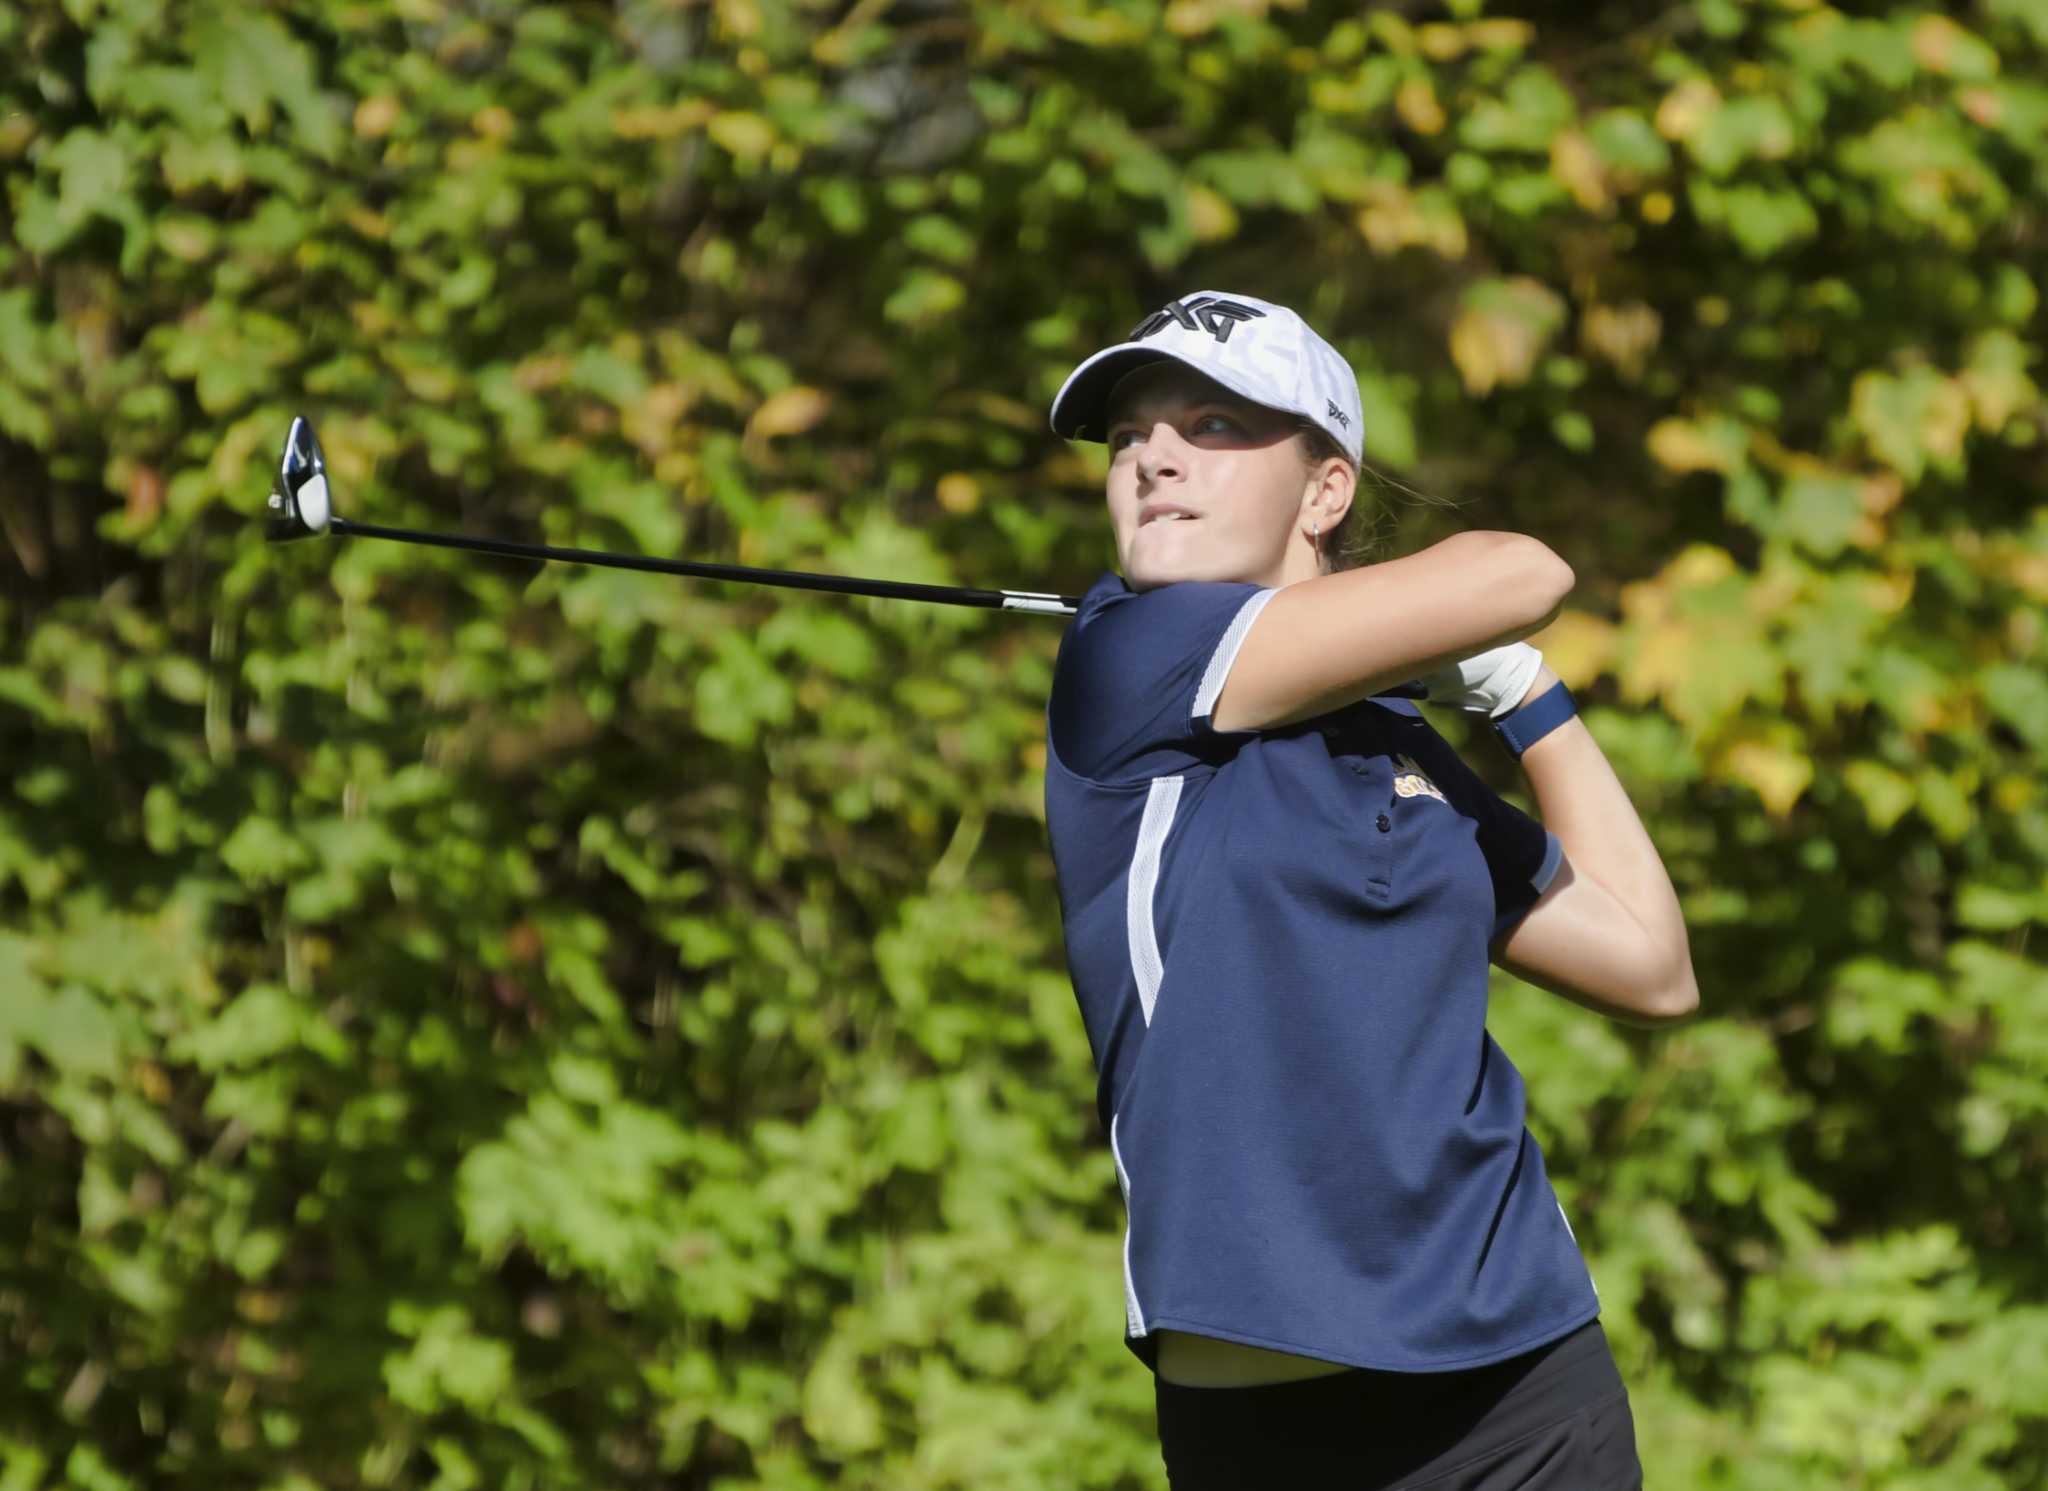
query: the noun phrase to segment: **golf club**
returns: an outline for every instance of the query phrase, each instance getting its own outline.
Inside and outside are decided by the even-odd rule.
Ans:
[[[1050,615],[1073,615],[1080,598],[1043,593],[988,590],[665,559],[396,528],[345,520],[335,513],[322,450],[310,420],[297,415],[290,426],[269,500],[265,536],[275,544],[327,533],[384,539],[493,554],[520,559],[569,562],[734,582]]]

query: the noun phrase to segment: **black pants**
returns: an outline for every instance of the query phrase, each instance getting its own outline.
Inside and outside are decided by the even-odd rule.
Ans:
[[[1173,1491],[1259,1491],[1273,1486],[1358,1491],[1634,1491],[1643,1484],[1627,1394],[1597,1320],[1554,1342],[1509,1361],[1471,1370],[1426,1374],[1357,1370],[1295,1382],[1236,1388],[1196,1388],[1157,1380],[1157,1425]]]

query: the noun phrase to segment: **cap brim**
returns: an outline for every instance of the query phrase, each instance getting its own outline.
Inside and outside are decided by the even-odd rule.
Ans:
[[[1050,422],[1055,433],[1067,439],[1104,441],[1107,431],[1107,406],[1111,392],[1122,378],[1140,366],[1163,361],[1184,361],[1158,349],[1122,344],[1097,352],[1078,366],[1069,376],[1052,403]]]
[[[1165,349],[1141,344],[1124,343],[1102,350],[1084,361],[1071,373],[1052,403],[1050,420],[1053,431],[1066,439],[1104,441],[1107,435],[1109,401],[1117,384],[1129,373],[1145,365],[1165,361],[1177,362],[1242,398],[1265,407],[1276,407],[1221,369]]]

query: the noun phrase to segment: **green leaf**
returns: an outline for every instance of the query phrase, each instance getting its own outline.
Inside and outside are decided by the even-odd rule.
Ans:
[[[15,227],[21,243],[37,254],[51,255],[71,241],[92,217],[105,215],[125,224],[139,225],[133,200],[129,196],[131,164],[128,150],[114,137],[86,128],[75,128],[43,156],[44,173],[57,177],[57,195],[29,195]]]
[[[1803,473],[1787,479],[1779,496],[1777,532],[1823,559],[1835,557],[1849,544],[1850,536],[1864,516],[1861,481],[1845,476]]]
[[[40,1001],[31,998],[30,1007],[17,1016],[16,1030],[22,1042],[35,1046],[64,1076],[114,1078],[120,1071],[122,1040],[119,1028],[105,1006],[89,992],[76,985],[66,985]]]
[[[1897,376],[1873,370],[1859,375],[1852,388],[1850,415],[1878,457],[1908,481],[1918,481],[1930,465],[1949,472],[1958,469],[1962,440],[1969,423],[1967,397],[1955,383],[1927,367],[1914,367]]]
[[[935,214],[923,214],[911,220],[903,229],[904,241],[910,248],[956,266],[968,262],[976,253],[978,246],[972,235],[951,219]]]
[[[923,268],[912,270],[882,306],[882,314],[890,321],[913,327],[927,326],[953,313],[966,301],[966,290],[959,280],[948,274]]]
[[[1634,109],[1616,108],[1603,111],[1589,119],[1586,126],[1587,137],[1604,163],[1611,168],[1641,177],[1659,176],[1670,168],[1670,149],[1649,120]]]
[[[269,131],[274,104],[291,118],[296,141],[321,160],[331,159],[341,147],[341,123],[317,83],[308,53],[277,20],[266,14],[240,11],[203,18],[193,31],[193,45],[200,75],[206,79],[212,92],[258,137]]]
[[[789,683],[752,644],[736,634],[725,633],[716,642],[716,660],[699,671],[695,686],[695,721],[707,737],[740,746],[751,744],[762,728],[787,724],[794,718],[794,693]]]
[[[180,1037],[170,1049],[176,1058],[193,1062],[207,1072],[268,1062],[299,1048],[308,1017],[300,1004],[284,989],[274,984],[253,984],[209,1020]]]
[[[1713,176],[1726,177],[1747,160],[1779,161],[1792,153],[1798,135],[1791,115],[1781,100],[1766,95],[1729,99],[1709,114],[1701,128],[1687,137],[1686,144],[1696,160]]]
[[[244,820],[221,847],[220,856],[223,863],[245,882],[256,885],[275,884],[312,865],[313,857],[306,845],[277,822],[265,817],[253,816]]]
[[[1468,147],[1486,152],[1547,152],[1552,138],[1574,120],[1578,111],[1570,93],[1546,68],[1531,64],[1515,71],[1498,99],[1483,99],[1463,117],[1458,128],[1459,139]]]
[[[1809,202],[1797,191],[1742,183],[1721,189],[1706,181],[1693,181],[1690,190],[1692,205],[1703,221],[1724,228],[1750,258],[1767,259],[1790,245],[1809,239],[1819,231],[1819,217]]]
[[[2037,752],[2048,752],[2048,681],[2039,668],[2001,662],[1986,667],[1980,676],[1980,683],[1986,703],[1994,715],[2008,724]]]

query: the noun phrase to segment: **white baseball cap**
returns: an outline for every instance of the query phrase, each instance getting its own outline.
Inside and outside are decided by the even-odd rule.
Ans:
[[[1356,465],[1363,454],[1362,408],[1356,375],[1342,356],[1291,309],[1249,296],[1205,291],[1170,302],[1136,326],[1125,341],[1093,354],[1072,371],[1052,403],[1051,428],[1065,438],[1101,441],[1107,437],[1107,402],[1117,382],[1136,367],[1166,359],[1180,361],[1248,400],[1306,418],[1327,432]]]

